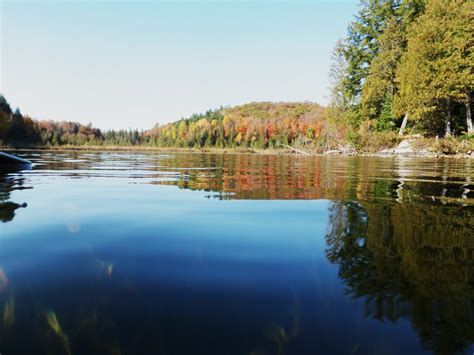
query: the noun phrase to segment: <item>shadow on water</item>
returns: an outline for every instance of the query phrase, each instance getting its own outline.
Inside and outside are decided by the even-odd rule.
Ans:
[[[24,184],[24,179],[21,174],[21,171],[25,169],[24,167],[17,169],[10,167],[8,168],[0,166],[0,221],[4,223],[12,221],[15,216],[15,211],[20,208],[27,208],[27,202],[17,203],[10,200],[10,196],[12,191],[16,190],[25,189]]]
[[[385,158],[323,157],[306,158],[286,156],[191,154],[67,153],[30,153],[36,165],[31,172],[0,172],[0,218],[15,230],[15,211],[27,204],[11,202],[12,192],[41,184],[45,193],[52,193],[54,183],[67,181],[67,191],[88,199],[87,210],[97,205],[116,212],[89,226],[85,222],[77,236],[65,235],[54,221],[42,234],[38,221],[32,223],[34,237],[24,234],[17,243],[3,240],[0,267],[0,352],[8,354],[124,354],[145,353],[168,354],[295,354],[334,353],[375,354],[432,352],[442,354],[466,352],[474,342],[474,187],[471,161]],[[404,320],[412,326],[421,345],[416,350],[405,333],[396,333],[407,345],[390,343],[391,333],[379,335],[380,329],[391,324],[402,328]],[[183,209],[194,202],[198,207],[166,225],[169,208]],[[83,195],[81,180],[100,185],[99,195]],[[325,211],[307,211],[303,200],[322,200]],[[323,234],[313,235],[308,226],[323,219]],[[144,203],[154,193],[158,205],[170,194],[165,207]],[[259,230],[251,214],[256,214],[268,225]],[[326,233],[322,250],[312,243]],[[188,191],[183,200],[177,200],[177,188]],[[193,202],[191,191],[201,191],[201,198]],[[91,219],[84,209],[79,209],[78,216]],[[123,199],[126,211],[115,206]],[[140,223],[126,222],[134,215]],[[218,218],[224,209],[228,220]],[[214,240],[213,228],[220,232]],[[318,265],[319,252],[324,267]],[[298,224],[304,226],[292,235]],[[129,201],[126,191],[134,192]],[[334,286],[340,281],[342,291]],[[245,200],[262,200],[252,204]]]

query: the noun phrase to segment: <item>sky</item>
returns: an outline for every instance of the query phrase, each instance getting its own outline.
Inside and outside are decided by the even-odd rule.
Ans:
[[[218,1],[200,0],[176,1],[82,0],[44,1],[0,0],[0,91],[14,108],[19,106],[22,112],[38,119],[77,121],[104,129],[145,129],[210,109],[259,101],[310,101],[327,105],[329,93],[329,71],[332,51],[338,39],[345,36],[348,25],[357,12],[359,0],[222,0]]]

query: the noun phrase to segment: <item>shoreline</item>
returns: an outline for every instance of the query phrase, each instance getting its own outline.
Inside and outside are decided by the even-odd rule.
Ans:
[[[88,151],[93,152],[101,151],[110,152],[160,152],[181,153],[204,154],[241,154],[264,155],[279,155],[309,157],[323,156],[330,157],[338,156],[343,157],[351,156],[360,157],[385,157],[422,158],[441,159],[445,158],[464,159],[474,159],[474,152],[468,153],[461,153],[447,154],[440,152],[427,151],[423,149],[406,151],[397,151],[397,148],[386,149],[374,152],[358,152],[354,150],[349,152],[342,150],[332,150],[322,153],[318,153],[307,151],[308,155],[299,153],[287,148],[269,148],[265,149],[245,148],[190,148],[168,147],[127,146],[42,146],[40,147],[23,147],[19,148],[7,147],[0,148],[1,151],[11,152],[40,151],[77,151],[84,152]]]

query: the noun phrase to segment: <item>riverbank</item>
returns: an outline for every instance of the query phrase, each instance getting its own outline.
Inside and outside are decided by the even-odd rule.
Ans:
[[[23,151],[38,150],[61,151],[139,151],[162,152],[195,153],[236,154],[290,155],[329,156],[399,156],[436,158],[440,157],[463,158],[474,158],[474,139],[470,138],[462,140],[455,138],[424,138],[418,135],[401,137],[388,142],[381,143],[376,139],[369,140],[364,145],[354,146],[347,143],[332,144],[325,147],[308,145],[304,146],[260,149],[247,147],[225,148],[210,147],[196,148],[166,147],[144,146],[146,145],[123,146],[81,145],[77,146],[69,145],[47,146],[31,146],[18,148],[12,147],[6,147],[0,148],[4,151]]]

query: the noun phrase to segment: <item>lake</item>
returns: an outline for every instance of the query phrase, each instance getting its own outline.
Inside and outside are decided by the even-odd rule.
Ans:
[[[33,354],[428,354],[474,353],[474,160],[358,157],[310,157],[240,154],[30,151],[17,154],[34,162],[31,170],[0,172],[0,354]]]

